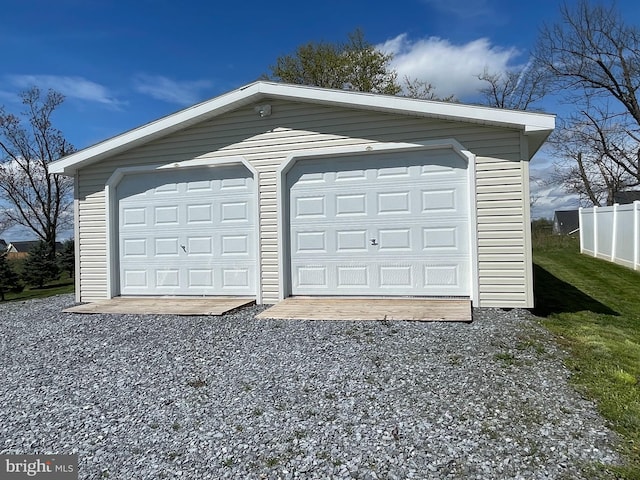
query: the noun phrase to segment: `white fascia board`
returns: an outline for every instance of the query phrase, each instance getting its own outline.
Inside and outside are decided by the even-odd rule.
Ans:
[[[259,100],[264,97],[298,101],[304,101],[350,108],[355,108],[407,115],[414,115],[453,121],[461,121],[519,129],[534,137],[532,145],[541,145],[555,127],[555,115],[507,110],[486,107],[424,100],[369,93],[326,89],[314,87],[259,81],[188,108],[99,143],[54,162],[50,166],[50,172],[72,175],[78,168],[130,149],[239,107]]]
[[[252,84],[242,89],[238,89],[180,111],[108,139],[67,156],[50,164],[50,173],[57,173],[72,174],[79,168],[85,165],[130,149],[179,130],[221,114],[244,104],[251,103],[259,91],[256,84]]]
[[[326,89],[298,85],[280,84],[269,82],[259,82],[262,87],[260,91],[265,95],[294,100],[305,100],[348,107],[365,108],[404,114],[415,114],[444,119],[469,121],[479,123],[522,129],[526,132],[545,131],[552,131],[555,127],[555,115],[531,112],[501,109],[489,107],[417,99],[369,93]]]

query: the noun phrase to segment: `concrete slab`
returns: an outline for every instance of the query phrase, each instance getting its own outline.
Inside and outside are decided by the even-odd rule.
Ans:
[[[260,313],[256,318],[323,320],[402,320],[425,321],[457,321],[468,322],[472,320],[471,299],[435,299],[415,298],[317,297],[289,297],[270,308]]]
[[[90,314],[106,313],[123,314],[155,314],[205,316],[220,315],[255,302],[255,297],[116,297],[111,299],[78,305],[64,310],[64,312]]]

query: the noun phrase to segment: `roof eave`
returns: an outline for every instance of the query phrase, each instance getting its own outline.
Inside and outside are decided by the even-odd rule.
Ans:
[[[326,89],[314,87],[258,81],[241,88],[219,96],[106,140],[56,161],[51,164],[49,171],[73,176],[79,168],[126,151],[229,111],[255,102],[265,97],[296,101],[303,101],[350,108],[356,108],[407,115],[414,115],[453,121],[463,121],[522,130],[529,138],[529,153],[531,157],[540,147],[555,127],[555,115],[495,109],[488,107],[431,101],[359,92]]]

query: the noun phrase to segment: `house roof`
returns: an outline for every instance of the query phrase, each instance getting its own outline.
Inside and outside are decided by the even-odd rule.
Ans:
[[[261,81],[258,81],[157,120],[74,153],[50,164],[50,172],[72,175],[80,168],[147,143],[238,108],[270,99],[278,99],[383,112],[474,123],[493,126],[514,128],[522,131],[528,142],[530,158],[538,150],[555,127],[555,115],[509,110],[447,102],[441,102],[376,94]]]
[[[555,211],[554,216],[554,226],[553,224],[554,233],[567,234],[574,232],[575,230],[579,228],[579,210],[565,210],[563,211]]]
[[[14,249],[15,252],[29,252],[40,243],[40,240],[34,240],[30,241],[18,241],[9,243],[7,247],[8,250]],[[56,250],[60,250],[62,247],[62,242],[56,242]]]
[[[640,201],[640,191],[636,190],[634,191],[630,191],[616,192],[614,195],[614,203],[625,204],[633,203],[635,201]]]

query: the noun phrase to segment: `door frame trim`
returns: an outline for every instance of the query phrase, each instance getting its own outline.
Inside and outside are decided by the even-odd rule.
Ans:
[[[467,168],[469,212],[469,223],[470,279],[471,300],[473,305],[477,304],[479,297],[476,201],[475,155],[453,138],[413,142],[396,142],[363,144],[335,147],[328,147],[290,153],[278,168],[276,178],[277,185],[278,225],[278,275],[280,279],[278,295],[279,301],[291,295],[292,287],[290,264],[289,212],[289,192],[287,186],[287,174],[298,161],[313,159],[326,159],[357,154],[362,155],[381,153],[410,152],[446,149],[451,149],[467,162]]]
[[[262,289],[261,280],[262,276],[261,243],[259,232],[260,226],[260,209],[258,203],[259,180],[257,171],[243,156],[232,156],[223,158],[207,159],[198,159],[175,162],[116,168],[105,184],[106,245],[107,285],[107,298],[113,298],[120,295],[119,248],[119,232],[116,213],[118,212],[117,186],[126,175],[181,169],[188,169],[206,167],[213,168],[221,166],[238,165],[244,166],[253,177],[253,199],[255,203],[254,214],[255,228],[255,243],[256,275],[255,282],[256,290],[255,295],[257,304],[262,303]]]

